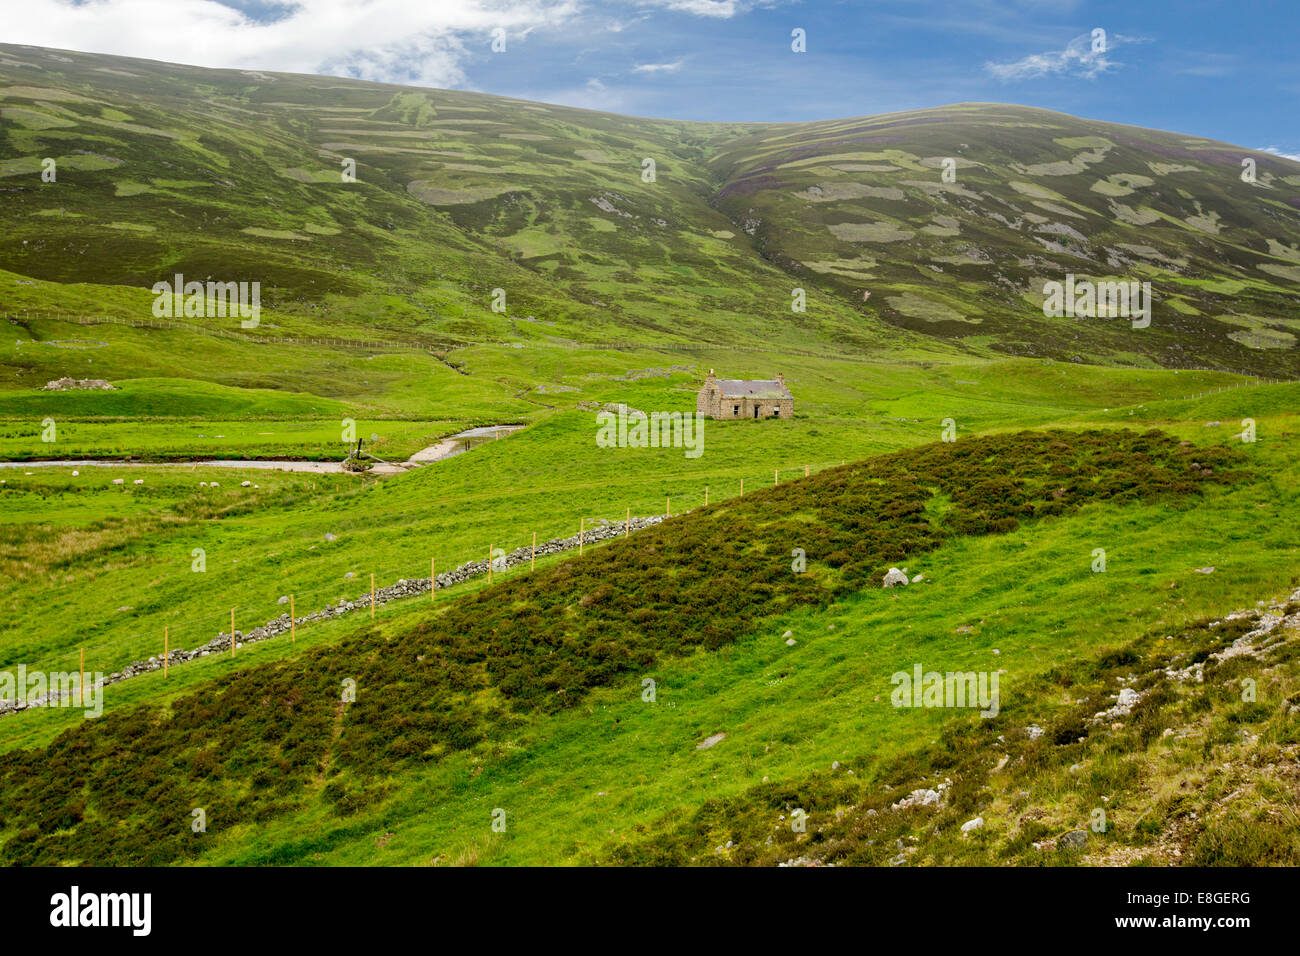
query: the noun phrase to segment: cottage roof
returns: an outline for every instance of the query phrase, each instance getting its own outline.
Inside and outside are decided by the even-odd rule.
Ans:
[[[721,391],[722,397],[733,398],[746,397],[768,399],[785,399],[792,398],[792,394],[780,380],[731,380],[717,379],[716,383]]]

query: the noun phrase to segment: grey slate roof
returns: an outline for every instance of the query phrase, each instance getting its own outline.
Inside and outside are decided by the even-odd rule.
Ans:
[[[766,399],[788,399],[793,397],[786,387],[776,380],[728,380],[718,379],[717,384],[721,391],[722,396],[728,398],[737,398],[744,397]]]

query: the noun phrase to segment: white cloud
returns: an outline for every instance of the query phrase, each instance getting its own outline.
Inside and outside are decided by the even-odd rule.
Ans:
[[[640,64],[633,67],[632,72],[653,74],[658,73],[671,73],[679,71],[684,64],[685,59],[679,59],[673,62]]]
[[[724,19],[728,19],[740,12],[742,5],[738,0],[642,0],[643,5],[659,7],[672,11],[688,13],[693,15]]]
[[[998,79],[1012,81],[1039,78],[1052,75],[1072,75],[1090,79],[1120,65],[1107,56],[1115,47],[1126,43],[1141,42],[1134,38],[1117,35],[1105,35],[1099,45],[1089,33],[1072,38],[1064,49],[1029,55],[1019,60],[1002,63],[989,62],[985,64],[986,70]]]
[[[511,39],[522,40],[529,30],[559,26],[579,15],[581,0],[299,0],[273,11],[280,18],[260,22],[218,0],[105,0],[76,4],[60,0],[27,0],[5,6],[5,42],[173,61],[199,66],[358,76],[363,79],[447,87],[464,83],[463,63],[476,47],[488,53],[492,29],[505,28],[508,54]]]
[[[1300,154],[1283,152],[1283,151],[1274,146],[1268,146],[1258,150],[1264,152],[1284,158],[1296,162],[1300,162]]]

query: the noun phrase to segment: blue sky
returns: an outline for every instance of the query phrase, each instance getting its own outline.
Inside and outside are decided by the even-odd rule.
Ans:
[[[7,15],[4,40],[216,66],[339,74],[379,80],[468,89],[638,115],[700,120],[785,121],[860,115],[970,101],[1000,101],[1045,107],[1088,117],[1204,135],[1241,145],[1300,156],[1300,0],[1225,3],[1208,0],[946,0],[802,0],[223,0],[172,0],[161,7],[146,0],[28,0]],[[807,52],[793,53],[791,32],[805,31]],[[491,50],[494,30],[504,30],[505,52]],[[1105,30],[1104,51],[1094,50],[1093,30]]]

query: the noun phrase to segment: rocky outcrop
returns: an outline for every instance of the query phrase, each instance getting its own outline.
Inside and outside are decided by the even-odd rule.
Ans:
[[[41,390],[50,391],[89,390],[115,390],[116,388],[107,381],[100,379],[73,379],[69,377],[64,377],[47,383]]]

